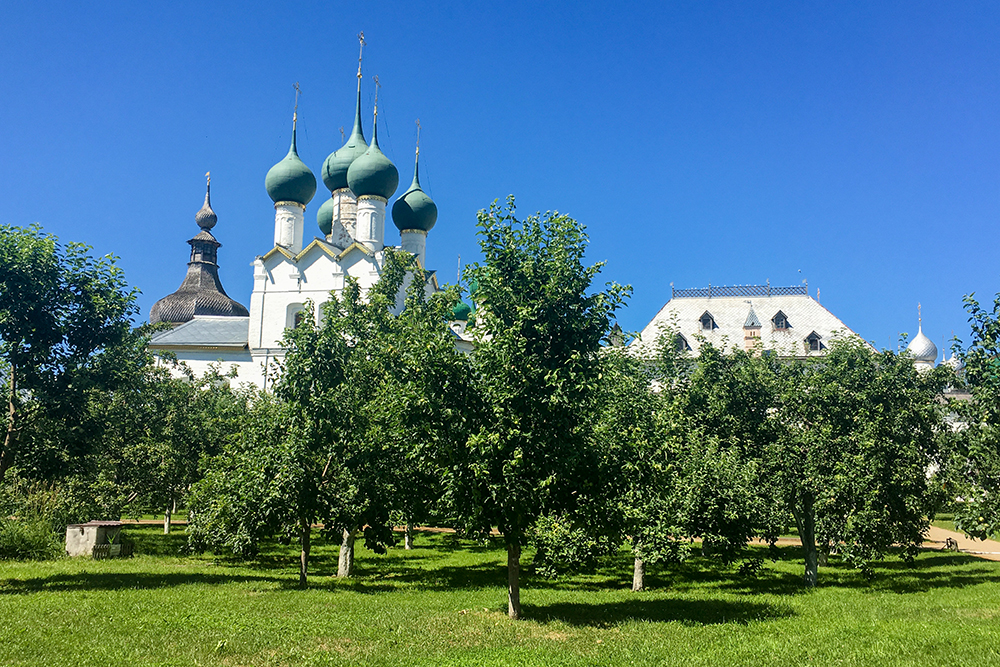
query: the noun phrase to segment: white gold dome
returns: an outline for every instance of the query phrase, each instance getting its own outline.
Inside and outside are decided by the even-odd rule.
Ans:
[[[920,327],[917,334],[909,344],[907,348],[917,362],[921,362],[933,364],[937,359],[938,350],[936,346],[927,336],[922,333],[922,327]]]
[[[964,369],[964,366],[961,361],[953,351],[952,356],[941,363],[949,366],[954,369],[955,372],[958,372]]]

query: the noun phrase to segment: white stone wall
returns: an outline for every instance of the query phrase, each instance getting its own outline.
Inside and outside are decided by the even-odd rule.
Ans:
[[[275,206],[275,226],[274,243],[287,249],[294,254],[301,252],[302,248],[304,229],[304,215],[305,207],[295,202],[277,202]]]
[[[426,244],[427,232],[420,230],[405,230],[400,233],[402,249],[416,256],[422,268],[426,266]]]
[[[380,197],[370,196],[362,196],[357,202],[357,219],[355,237],[358,242],[373,251],[381,251],[384,245],[384,232],[386,209],[386,201]]]

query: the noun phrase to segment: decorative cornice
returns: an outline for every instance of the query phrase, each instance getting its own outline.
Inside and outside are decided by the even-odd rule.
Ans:
[[[280,206],[291,205],[299,208],[304,211],[306,210],[306,205],[302,204],[302,203],[288,200],[279,201],[274,204],[275,210]]]
[[[353,250],[358,250],[369,256],[373,257],[375,256],[375,252],[363,245],[356,242],[354,242],[337,256],[338,261],[341,260],[349,254]]]
[[[387,204],[387,199],[383,197],[378,195],[374,195],[366,194],[367,195],[362,195],[356,198],[359,201],[370,200],[374,200],[382,202],[383,204]]]

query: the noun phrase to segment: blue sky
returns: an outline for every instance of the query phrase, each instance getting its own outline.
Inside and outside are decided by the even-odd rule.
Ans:
[[[428,263],[443,281],[454,281],[458,263],[476,259],[475,212],[513,193],[520,213],[558,209],[587,225],[591,260],[608,262],[602,277],[634,286],[634,296],[619,320],[626,329],[641,329],[678,287],[809,281],[810,292],[863,337],[893,348],[900,332],[916,332],[916,303],[922,301],[926,334],[937,343],[968,330],[961,300],[970,291],[989,301],[1000,288],[1000,5],[994,2],[670,2],[300,3],[4,3],[0,10],[0,194],[3,224],[39,223],[49,232],[118,256],[130,282],[141,289],[141,313],[181,283],[207,172],[211,169],[223,281],[230,295],[247,305],[252,284],[250,262],[273,245],[273,208],[263,188],[264,174],[287,152],[295,81],[301,83],[299,153],[316,174],[352,123],[358,30],[366,32],[364,99],[365,135],[371,138],[372,74],[381,79],[379,130],[381,147],[397,164],[404,187],[411,179],[416,117],[421,119],[421,181],[441,212],[428,240]],[[307,237],[314,233],[320,192],[306,211]],[[399,242],[391,225],[386,239]]]

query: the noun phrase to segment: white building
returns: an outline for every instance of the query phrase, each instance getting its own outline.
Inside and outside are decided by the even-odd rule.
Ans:
[[[807,286],[773,287],[769,285],[724,286],[690,289],[672,289],[671,298],[642,330],[630,346],[638,354],[650,353],[662,332],[670,335],[675,346],[696,355],[703,340],[728,353],[737,349],[770,351],[782,357],[801,358],[823,355],[832,341],[839,337],[860,337],[827,309],[809,295]]]
[[[235,366],[238,374],[236,382],[251,382],[264,388],[275,358],[283,356],[280,342],[286,328],[295,326],[310,301],[315,309],[333,293],[342,290],[348,277],[354,278],[365,291],[378,280],[385,260],[385,222],[387,205],[397,188],[400,177],[395,166],[379,149],[377,137],[377,97],[372,142],[367,144],[362,131],[361,100],[361,71],[359,65],[357,103],[353,132],[342,147],[329,155],[322,168],[322,181],[329,195],[316,212],[320,235],[308,241],[304,215],[317,190],[316,176],[298,157],[294,114],[291,144],[288,154],[268,171],[264,185],[275,207],[274,246],[253,262],[254,285],[248,309],[226,295],[218,276],[217,250],[221,245],[210,232],[217,222],[207,190],[204,205],[195,217],[201,231],[188,242],[192,249],[186,277],[179,290],[153,304],[149,322],[169,322],[176,326],[153,337],[149,347],[155,352],[170,352],[200,375],[210,364],[221,361],[223,372]],[[421,190],[418,173],[419,147],[411,186],[392,205],[392,218],[401,235],[399,247],[415,255],[417,266],[410,279],[424,280],[429,292],[438,289],[435,273],[425,270],[427,234],[437,221],[437,205]]]

